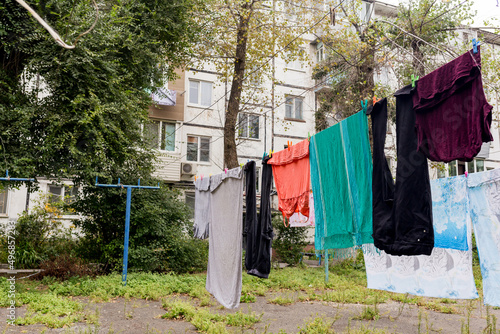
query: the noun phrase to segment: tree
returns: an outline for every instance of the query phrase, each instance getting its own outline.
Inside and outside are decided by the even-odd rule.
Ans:
[[[329,89],[324,89],[319,92],[318,97],[320,101],[320,105],[316,114],[316,129],[320,131],[328,127],[327,116],[339,121],[351,115],[360,110],[361,106],[360,101],[371,98],[374,94],[382,95],[386,88],[374,82],[374,75],[385,63],[383,53],[380,49],[380,44],[376,37],[378,32],[371,18],[373,14],[372,8],[367,3],[359,1],[341,2],[336,10],[336,19],[335,26],[327,30],[319,37],[324,45],[325,59],[314,67],[313,77],[318,80],[325,81]]]
[[[399,52],[408,51],[401,56],[412,60],[403,62],[397,69],[396,73],[406,84],[410,83],[411,74],[421,77],[437,68],[458,55],[462,45],[457,40],[457,30],[466,22],[471,20],[474,14],[471,10],[472,3],[457,0],[446,2],[431,0],[420,0],[415,3],[401,4],[398,8],[397,18],[386,35],[392,43],[391,47]]]
[[[302,52],[301,46],[304,42],[304,31],[311,32],[324,26],[311,24],[319,17],[325,19],[329,13],[319,9],[318,5],[305,0],[290,1],[236,0],[213,0],[211,4],[211,11],[206,21],[207,27],[205,39],[198,51],[198,56],[203,65],[214,66],[217,72],[221,73],[221,81],[231,83],[224,124],[224,162],[227,167],[232,168],[238,166],[237,155],[236,134],[238,114],[250,105],[263,104],[272,99],[260,82],[273,80],[273,59],[277,56],[281,57],[287,61],[298,59],[306,60],[306,54]]]
[[[147,122],[147,110],[151,102],[148,92],[174,77],[174,69],[183,65],[190,55],[201,28],[193,19],[193,12],[203,10],[203,0],[154,1],[150,0],[99,1],[99,19],[93,31],[79,39],[75,50],[62,49],[32,17],[13,0],[5,0],[0,6],[2,13],[0,20],[0,134],[3,158],[12,174],[72,178],[75,182],[90,181],[98,174],[104,176],[133,174],[137,177],[149,176],[154,158],[141,136],[141,123]],[[30,4],[49,24],[62,34],[64,40],[72,41],[95,21],[95,11],[91,3],[78,1],[32,0]]]
[[[399,5],[395,18],[374,18],[369,6],[364,8],[368,4],[357,1],[341,5],[337,10],[339,17],[336,29],[328,31],[323,37],[328,56],[315,70],[316,79],[327,78],[330,82],[330,89],[323,91],[319,97],[321,102],[316,118],[318,131],[327,127],[326,116],[331,116],[338,121],[361,109],[360,101],[375,96],[389,96],[394,88],[374,80],[375,74],[384,69],[394,72],[398,80],[398,87],[411,82],[411,74],[422,76],[438,67],[458,53],[454,50],[450,50],[449,46],[456,39],[455,31],[465,21],[472,17],[469,3],[463,4],[457,0],[445,3],[434,0],[421,0]],[[443,57],[436,57],[439,53]]]

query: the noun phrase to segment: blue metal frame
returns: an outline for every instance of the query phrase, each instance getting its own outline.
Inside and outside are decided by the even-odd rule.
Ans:
[[[116,188],[127,188],[126,208],[125,225],[124,249],[123,258],[123,262],[122,281],[125,286],[127,280],[128,262],[128,255],[129,237],[130,223],[131,201],[132,189],[160,189],[159,182],[157,186],[140,186],[140,178],[137,185],[124,185],[120,183],[120,179],[118,179],[118,184],[98,184],[98,178],[96,175],[96,181],[95,186],[99,187]]]
[[[8,170],[6,170],[6,176],[0,178],[0,181],[18,181],[29,182],[33,182],[36,180],[33,178],[13,178],[9,177],[8,172]]]

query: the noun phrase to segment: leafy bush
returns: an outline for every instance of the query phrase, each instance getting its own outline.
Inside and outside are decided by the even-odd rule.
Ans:
[[[164,183],[159,190],[133,190],[131,208],[128,267],[130,271],[173,271],[179,273],[200,271],[206,269],[208,254],[206,243],[192,238],[189,208],[180,199],[179,190],[171,189]],[[92,261],[104,264],[106,270],[122,270],[122,264],[126,202],[126,191],[123,189],[88,186],[73,204],[73,208],[85,217],[75,224],[81,228],[84,235],[79,252],[82,257]],[[156,182],[151,179],[148,183]]]
[[[306,240],[307,234],[306,228],[298,227],[295,228],[285,227],[283,222],[283,218],[281,214],[274,216],[272,220],[273,227],[276,235],[273,241],[272,246],[280,260],[290,265],[296,265],[300,260],[304,247],[308,244]]]
[[[77,242],[73,237],[72,230],[64,227],[60,218],[62,214],[63,203],[49,203],[48,197],[43,196],[37,201],[36,205],[31,208],[29,212],[23,212],[19,217],[15,226],[15,267],[19,269],[24,268],[37,268],[44,261],[52,260],[61,254],[67,254],[71,253]],[[7,247],[5,235],[5,231],[1,230],[0,233],[3,237],[0,240],[0,259],[4,260],[7,253]]]

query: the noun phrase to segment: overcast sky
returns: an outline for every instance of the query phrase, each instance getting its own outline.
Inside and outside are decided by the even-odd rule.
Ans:
[[[477,14],[473,26],[483,26],[483,21],[486,19],[490,19],[494,17],[498,18],[500,20],[500,7],[497,7],[497,0],[468,0],[473,2],[473,9],[477,10]],[[382,2],[386,2],[396,5],[402,0],[382,0]],[[495,26],[500,26],[500,21],[499,21],[495,23]]]

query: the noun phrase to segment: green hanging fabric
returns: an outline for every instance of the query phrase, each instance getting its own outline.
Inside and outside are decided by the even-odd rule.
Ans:
[[[315,215],[316,219],[315,246],[316,250],[347,248],[373,242],[372,233],[372,163],[368,132],[367,115],[363,112],[359,112],[354,115],[312,137],[310,143],[311,182],[315,201]]]

